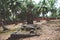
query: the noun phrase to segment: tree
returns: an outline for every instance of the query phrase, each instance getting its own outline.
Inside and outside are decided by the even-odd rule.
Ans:
[[[52,15],[51,13],[51,17],[55,18],[56,16],[57,18],[57,7],[56,9],[55,5],[57,2],[57,0],[48,0],[49,6],[49,11],[51,11]]]
[[[48,9],[47,3],[46,0],[42,0],[44,1],[40,1],[38,4],[38,6],[36,11],[37,13],[36,14],[40,15],[38,14],[42,13],[44,19],[45,15],[46,14],[47,14],[49,10]]]
[[[32,0],[26,0],[25,3],[26,3],[25,10],[24,10],[26,14],[27,24],[33,24],[33,16],[32,12],[34,7],[34,3],[33,5]]]
[[[0,20],[2,25],[3,31],[8,30],[4,25],[4,23],[3,23],[5,19],[6,19],[9,14],[8,11],[8,7],[7,2],[8,0],[3,1],[5,0],[0,0]]]
[[[60,6],[57,10],[57,17],[60,18]]]
[[[0,19],[3,29],[3,31],[7,30],[7,29],[4,24],[4,21],[9,20],[10,20],[11,15],[13,15],[13,19],[12,17],[13,20],[15,16],[16,18],[17,13],[16,15],[18,8],[19,5],[16,4],[20,4],[16,1],[18,0],[0,0]]]

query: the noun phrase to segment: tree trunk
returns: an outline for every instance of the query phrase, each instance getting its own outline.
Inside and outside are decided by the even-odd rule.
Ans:
[[[43,12],[43,14],[43,19],[45,16]]]
[[[5,26],[3,22],[4,21],[1,22],[3,30],[4,31],[8,30]]]
[[[33,14],[30,12],[28,12],[27,15],[27,24],[33,24]]]

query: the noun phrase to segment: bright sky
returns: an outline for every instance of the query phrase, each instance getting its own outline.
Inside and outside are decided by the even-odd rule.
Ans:
[[[58,8],[60,5],[60,0],[58,0],[58,2],[56,6]]]
[[[57,2],[56,7],[59,8],[60,6],[60,0],[57,0]],[[40,0],[33,0],[38,4]],[[48,12],[47,15],[50,16],[51,14],[51,12]],[[41,1],[42,1],[43,0],[41,0]],[[41,15],[42,17],[42,14]]]
[[[39,3],[40,0],[33,0],[37,3]]]

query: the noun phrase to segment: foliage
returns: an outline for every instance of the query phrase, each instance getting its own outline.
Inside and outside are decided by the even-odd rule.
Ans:
[[[26,15],[28,12],[31,12],[34,15],[34,17],[39,17],[40,14],[42,13],[45,18],[45,14],[47,14],[50,10],[52,14],[51,14],[51,17],[57,17],[59,14],[58,13],[60,13],[60,10],[59,9],[57,10],[57,8],[55,7],[55,5],[57,1],[56,0],[44,0],[39,2],[37,5],[34,1],[31,0],[0,0],[0,21],[2,18],[3,20],[11,20],[11,21],[18,20],[18,19],[20,20],[20,19],[23,19],[23,20],[26,19]],[[59,11],[57,12],[57,11]],[[58,14],[58,15],[57,14]]]

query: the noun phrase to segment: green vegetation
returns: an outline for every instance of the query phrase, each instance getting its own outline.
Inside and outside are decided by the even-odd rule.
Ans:
[[[55,0],[49,0],[45,1],[47,0],[40,1],[37,5],[34,1],[30,0],[19,0],[21,1],[17,0],[7,0],[3,1],[5,0],[0,0],[0,20],[3,20],[1,19],[6,20],[11,20],[12,21],[20,19],[18,20],[23,19],[27,18],[26,17],[26,13],[29,11],[33,13],[34,15],[34,17],[40,17],[38,16],[42,13],[44,18],[45,17],[48,16],[46,14],[50,11],[52,13],[50,17],[49,15],[49,17],[57,18],[55,17],[60,17],[59,15],[60,11],[60,7],[58,10],[55,6],[55,4],[58,2]],[[47,16],[45,16],[45,15],[46,15]]]

